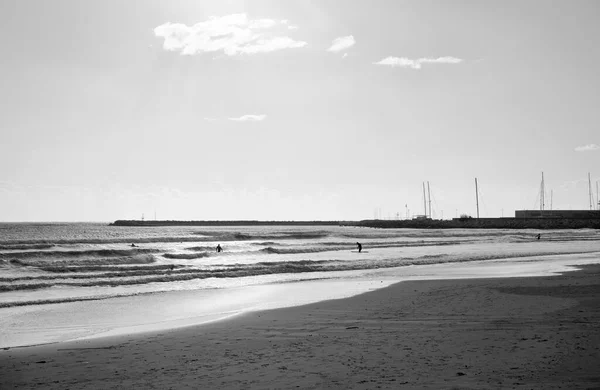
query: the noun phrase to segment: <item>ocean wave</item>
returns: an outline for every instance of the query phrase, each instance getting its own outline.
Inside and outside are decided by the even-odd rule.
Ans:
[[[268,234],[254,234],[235,232],[203,231],[194,233],[201,236],[205,236],[204,239],[212,241],[238,241],[261,240],[271,240],[275,239],[280,240],[291,240],[314,239],[319,239],[327,237],[331,234],[325,231],[316,231],[304,232],[300,231],[288,232],[275,232]]]
[[[39,267],[40,270],[55,273],[82,273],[111,271],[128,272],[151,270],[171,269],[181,267],[180,265],[168,264],[164,264],[162,265],[90,265],[68,266],[47,266]],[[149,263],[139,263],[142,264],[151,264]]]
[[[462,255],[429,255],[413,258],[396,258],[373,260],[344,261],[340,260],[321,260],[317,261],[307,260],[280,262],[263,262],[252,264],[238,264],[219,267],[215,266],[210,269],[183,269],[160,274],[142,275],[137,278],[96,278],[92,281],[75,281],[55,280],[50,283],[0,284],[0,291],[31,290],[47,288],[58,286],[83,287],[117,286],[186,281],[197,279],[220,278],[234,278],[275,274],[369,270],[399,267],[413,265],[422,265],[503,259],[510,258],[535,257],[568,254],[562,252],[541,254],[535,253],[501,254],[477,255],[469,257]],[[574,254],[592,253],[588,251],[569,253]],[[129,277],[133,275],[122,275]]]
[[[45,249],[49,249],[54,247],[56,245],[52,244],[6,244],[4,245],[0,245],[0,250],[26,250]]]
[[[98,283],[105,283],[109,281],[115,285],[121,285],[125,279],[119,280],[116,278],[150,277],[155,277],[162,278],[166,275],[179,275],[202,274],[209,272],[214,272],[215,268],[211,271],[207,270],[184,268],[181,266],[170,265],[160,268],[139,269],[134,271],[127,271],[105,272],[77,274],[38,275],[26,276],[8,277],[0,278],[0,283],[13,283],[8,286],[18,286],[14,283],[33,282],[42,282],[37,284],[31,283],[24,283],[27,285],[45,286],[50,287],[60,285],[79,285],[71,281],[75,280],[98,280]],[[233,267],[228,269],[229,271],[234,270],[238,271],[244,269],[241,267]],[[85,282],[86,287],[95,282]]]
[[[300,248],[302,247],[294,248],[282,248],[268,247],[264,248],[259,251],[260,252],[271,254],[292,254],[313,253],[317,253],[321,252],[341,250],[348,249],[349,247],[348,245],[341,247],[330,247],[322,248],[316,247]]]
[[[270,254],[290,254],[315,253],[333,251],[342,251],[355,249],[356,245],[355,243],[342,242],[328,242],[324,243],[319,243],[318,246],[283,246],[269,246],[260,250],[259,252]],[[363,249],[370,248],[400,248],[413,247],[436,246],[446,246],[464,244],[471,241],[458,242],[451,241],[444,242],[363,242]]]
[[[193,246],[195,247],[191,247],[185,248],[186,250],[195,251],[215,251],[217,247],[213,246]]]
[[[155,275],[161,275],[167,272],[189,272],[187,273],[197,272],[197,270],[182,269],[182,265],[160,265],[162,266],[138,267],[128,267],[114,268],[109,271],[105,269],[96,270],[101,272],[89,273],[89,268],[87,273],[76,273],[67,271],[63,272],[58,272],[52,275],[35,275],[6,277],[0,277],[0,283],[10,283],[32,281],[52,281],[86,279],[101,279],[118,278],[142,276]]]
[[[0,245],[63,245],[86,244],[117,244],[124,243],[128,244],[133,243],[137,244],[144,243],[166,243],[189,242],[198,242],[209,241],[205,238],[185,236],[176,237],[168,236],[162,236],[160,237],[134,237],[112,238],[84,239],[86,238],[60,239],[50,239],[28,240],[14,240],[8,241],[4,240],[0,240]]]
[[[132,256],[140,254],[155,253],[159,251],[157,249],[143,248],[137,248],[133,249],[105,249],[83,250],[61,251],[39,251],[17,252],[0,253],[0,259],[17,259],[40,258],[50,258],[54,259],[67,258],[73,258],[84,257],[91,258],[100,257],[104,258],[115,257],[121,257]]]
[[[171,259],[195,259],[209,257],[211,253],[205,252],[201,252],[197,253],[193,253],[189,254],[185,253],[166,253],[162,255],[163,257]]]
[[[73,268],[76,266],[90,266],[95,265],[97,266],[127,264],[147,264],[155,262],[156,260],[154,256],[149,254],[141,254],[132,256],[120,257],[72,259],[67,260],[45,259],[40,259],[36,258],[32,259],[10,259],[9,262],[12,265],[21,266],[36,267],[45,270],[50,270],[68,267]]]
[[[36,305],[51,304],[64,303],[85,301],[104,300],[118,297],[133,296],[140,294],[121,294],[119,295],[96,296],[88,297],[74,297],[68,298],[46,299],[24,301],[4,302],[0,302],[0,308],[5,308]]]

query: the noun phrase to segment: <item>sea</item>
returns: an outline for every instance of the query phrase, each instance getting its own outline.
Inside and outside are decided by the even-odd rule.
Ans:
[[[564,271],[570,266],[600,262],[600,231],[594,230],[395,229],[380,229],[345,226],[137,227],[111,226],[107,223],[1,223],[0,232],[0,347],[13,347],[190,325],[217,320],[249,311],[289,306],[345,297],[382,287],[402,280],[469,277],[534,276]],[[363,251],[356,250],[358,241]],[[224,250],[217,252],[217,244]]]

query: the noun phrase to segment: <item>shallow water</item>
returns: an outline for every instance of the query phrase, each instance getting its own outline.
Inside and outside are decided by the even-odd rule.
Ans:
[[[0,347],[64,340],[135,329],[141,330],[204,322],[255,309],[286,306],[349,296],[401,280],[416,278],[484,277],[537,275],[564,270],[566,265],[597,261],[600,250],[600,235],[596,230],[526,231],[504,230],[453,230],[374,229],[351,227],[287,227],[277,226],[255,227],[159,227],[145,228],[113,227],[100,224],[0,224],[0,325],[6,331],[0,340]],[[361,254],[356,251],[357,240],[364,246]],[[219,243],[226,251],[218,253],[214,250]]]

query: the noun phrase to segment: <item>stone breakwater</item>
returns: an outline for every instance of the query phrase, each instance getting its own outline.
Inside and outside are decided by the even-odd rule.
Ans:
[[[117,220],[109,225],[113,226],[146,227],[175,226],[320,226],[355,226],[379,228],[441,229],[452,229],[456,228],[463,229],[600,229],[600,218],[585,219],[573,218],[508,218],[457,218],[450,220],[420,219],[416,220],[373,220],[351,221],[223,221],[161,221]]]
[[[423,229],[451,229],[455,228],[470,229],[600,229],[600,219],[579,219],[555,218],[459,218],[449,220],[436,220],[432,219],[414,220],[366,220],[348,223],[346,225],[379,228],[400,228]]]
[[[111,226],[130,226],[150,227],[173,226],[333,226],[342,225],[345,223],[338,221],[270,221],[248,220],[203,220],[199,221],[161,220],[117,220],[109,225]]]

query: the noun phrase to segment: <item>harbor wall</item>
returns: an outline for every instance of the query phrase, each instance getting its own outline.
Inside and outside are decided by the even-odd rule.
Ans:
[[[442,229],[451,229],[455,228],[470,229],[585,229],[600,229],[600,219],[556,218],[508,218],[457,218],[450,220],[421,219],[415,220],[373,220],[351,221],[258,221],[254,220],[248,221],[244,220],[228,221],[178,221],[172,220],[166,221],[117,220],[109,225],[114,226],[145,227],[174,226],[339,226],[356,226],[378,228]]]
[[[435,220],[431,219],[411,220],[365,220],[349,224],[357,226],[380,228],[401,228],[424,229],[442,229],[455,228],[478,229],[582,229],[587,228],[600,229],[600,219],[585,219],[563,218],[559,219],[555,218],[549,219],[539,218],[456,218],[451,220]]]
[[[190,221],[166,220],[118,220],[110,224],[110,226],[125,226],[148,227],[171,226],[308,226],[331,225],[337,226],[346,223],[338,221],[270,221],[248,220],[213,221],[210,220]]]

